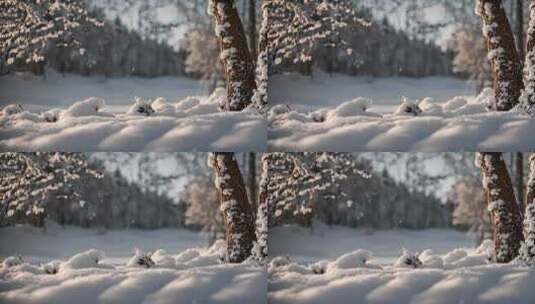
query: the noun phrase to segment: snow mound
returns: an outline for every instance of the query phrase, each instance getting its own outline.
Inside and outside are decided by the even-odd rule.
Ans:
[[[342,103],[335,108],[327,108],[294,110],[291,106],[275,105],[268,114],[268,149],[274,151],[336,151],[340,152],[359,151],[485,151],[493,150],[504,151],[527,151],[535,149],[535,142],[532,138],[532,131],[535,127],[535,120],[519,111],[499,112],[489,110],[489,106],[493,101],[492,91],[485,89],[477,97],[458,96],[444,102],[437,102],[430,98],[425,98],[419,101],[404,99],[397,109],[390,113],[380,114],[365,110],[366,102],[362,99]]]
[[[444,262],[442,258],[438,255],[437,255],[430,249],[425,249],[418,257],[424,267],[429,268],[443,268],[444,266]]]
[[[60,269],[61,271],[74,269],[95,268],[102,268],[106,269],[113,268],[113,266],[105,264],[100,263],[105,256],[104,252],[100,250],[95,249],[91,249],[84,252],[76,254],[67,261],[61,264]]]
[[[281,263],[278,257],[271,261],[279,260],[278,267],[273,267],[268,269],[269,283],[268,302],[274,304],[284,303],[311,304],[328,303],[332,304],[352,303],[357,299],[364,303],[471,303],[475,304],[484,303],[533,303],[534,298],[532,288],[535,283],[535,271],[531,268],[516,264],[495,264],[479,259],[486,254],[489,244],[484,242],[479,248],[471,250],[463,249],[454,250],[442,255],[436,254],[431,250],[424,250],[419,255],[404,249],[400,258],[392,264],[374,268],[358,267],[365,264],[361,260],[372,253],[352,252],[341,256],[332,262],[324,261],[313,264]],[[350,266],[357,266],[358,268],[347,268],[342,271],[324,271],[326,264],[334,265],[341,261],[349,261]]]
[[[2,264],[4,268],[7,268],[23,264],[23,261],[21,257],[17,256],[10,256],[3,261]]]
[[[164,249],[159,249],[151,255],[151,258],[154,262],[157,267],[166,268],[175,268],[176,266],[176,262],[173,256],[169,255]]]
[[[345,102],[341,104],[335,109],[328,112],[327,116],[327,120],[331,120],[335,118],[342,117],[349,117],[353,116],[362,115],[371,107],[372,103],[371,99],[360,97],[350,101]]]
[[[113,117],[114,115],[107,112],[101,111],[105,106],[105,102],[103,99],[95,97],[91,97],[81,101],[76,102],[67,109],[65,111],[61,112],[60,119],[72,118],[77,117],[92,116]]]
[[[101,98],[90,98],[75,103],[66,109],[54,109],[38,112],[18,111],[16,106],[9,106],[3,109],[12,114],[0,116],[0,150],[21,151],[164,151],[172,152],[181,151],[264,151],[266,147],[266,122],[261,115],[251,110],[239,112],[220,112],[219,105],[221,95],[217,90],[211,97],[189,97],[173,105],[161,97],[153,101],[138,98],[125,113],[112,114],[103,110],[105,103]]]
[[[333,263],[329,264],[329,270],[334,269],[345,269],[354,268],[365,267],[368,261],[374,257],[371,252],[366,250],[358,249],[358,250],[345,254],[336,259]]]
[[[266,274],[261,267],[250,264],[220,264],[219,262],[205,263],[201,266],[191,265],[179,270],[160,266],[175,261],[175,256],[167,254],[165,250],[156,250],[153,255],[137,250],[132,262],[114,267],[105,267],[101,260],[104,256],[104,252],[94,249],[76,254],[65,262],[53,261],[40,267],[32,264],[15,262],[15,258],[10,258],[3,262],[10,267],[3,266],[0,270],[1,284],[0,303],[54,303],[58,304],[79,302],[86,303],[159,303],[163,304],[180,303],[245,303],[265,303],[267,280]],[[212,256],[219,251],[214,248],[196,249],[200,257]],[[141,258],[148,258],[154,261],[153,267],[146,267],[136,262]],[[129,267],[135,264],[140,267]]]
[[[165,98],[159,98],[155,99],[150,105],[153,110],[160,115],[165,116],[171,116],[176,115],[175,107],[174,107],[167,102]]]
[[[17,114],[23,112],[23,107],[19,104],[10,104],[12,105],[8,105],[2,109],[2,112],[1,112],[3,116],[7,116]]]

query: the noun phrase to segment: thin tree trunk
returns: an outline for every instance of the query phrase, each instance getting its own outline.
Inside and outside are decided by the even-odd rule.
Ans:
[[[523,4],[524,0],[516,0],[516,21],[515,19],[516,27],[515,25],[516,38],[518,54],[520,59],[524,58],[525,54],[524,23],[524,15]]]
[[[269,65],[271,61],[269,57],[269,38],[268,40],[269,28],[268,17],[273,5],[272,1],[262,1],[261,11],[262,17],[261,25],[259,35],[259,46],[257,52],[258,52],[256,66],[256,85],[257,87],[254,93],[253,100],[255,107],[263,111],[264,111],[267,105],[268,91],[268,79]]]
[[[519,249],[523,240],[522,225],[522,218],[514,193],[512,183],[505,163],[501,153],[482,153],[477,156],[477,164],[481,168],[483,176],[483,185],[487,195],[488,205],[488,209],[491,214],[491,220],[493,228],[493,235],[495,250],[494,260],[499,263],[507,263],[514,259],[519,253]]]
[[[483,32],[486,39],[492,68],[493,72],[495,97],[496,101],[495,105],[495,109],[499,111],[508,111],[518,104],[521,93],[524,87],[523,84],[521,62],[516,49],[514,37],[501,0],[479,0],[476,11],[483,21]]]
[[[227,247],[227,261],[231,263],[238,263],[242,262],[250,256],[253,245],[256,239],[255,234],[255,228],[251,208],[247,196],[245,185],[235,157],[233,153],[219,153],[213,153],[210,157],[210,163],[215,172],[216,178],[216,183],[219,193],[221,204],[221,209],[223,216],[225,228],[225,236]]]
[[[526,207],[525,209],[524,228],[524,234],[525,242],[521,252],[522,259],[526,262],[531,265],[535,265],[535,153],[530,155],[530,174],[527,186],[527,191],[525,203]]]
[[[523,154],[522,152],[518,152],[516,153],[515,154],[515,174],[516,176],[515,181],[517,192],[517,196],[519,199],[519,203],[521,212],[523,212],[525,206],[523,201],[524,197],[524,169]]]
[[[209,10],[215,18],[216,26],[216,33],[219,39],[221,55],[220,55],[224,69],[227,92],[227,100],[223,106],[223,109],[229,111],[241,111],[252,103],[252,97],[256,87],[254,69],[254,63],[249,50],[245,33],[238,11],[233,0],[211,0],[213,5]]]
[[[249,0],[248,21],[248,30],[249,46],[252,58],[256,58],[257,56],[257,49],[256,28],[256,0]]]
[[[262,166],[262,172],[259,187],[258,203],[256,223],[257,250],[256,253],[258,259],[263,260],[268,256],[268,243],[269,209],[268,201],[269,195],[269,178],[270,176],[268,171],[270,167],[271,155],[270,153],[264,153],[261,160]]]
[[[254,152],[250,152],[249,154],[248,152],[248,179],[247,177],[248,185],[249,193],[248,193],[250,198],[251,204],[253,210],[256,210],[257,206],[256,179],[256,156]]]

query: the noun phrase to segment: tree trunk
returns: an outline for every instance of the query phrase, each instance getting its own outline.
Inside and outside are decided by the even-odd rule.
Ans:
[[[495,104],[495,109],[499,111],[508,111],[518,104],[521,93],[523,89],[523,84],[521,62],[516,49],[514,37],[501,0],[479,0],[476,12],[481,18],[484,26],[483,33],[486,39],[489,53],[488,57],[491,63],[494,78]]]
[[[257,49],[256,28],[256,0],[249,0],[248,21],[248,29],[249,47],[251,54],[252,58],[256,58],[257,56]]]
[[[488,209],[491,214],[491,220],[493,228],[493,235],[495,250],[494,260],[499,263],[507,263],[514,259],[519,253],[519,249],[523,240],[522,227],[522,218],[517,203],[509,174],[501,153],[482,153],[477,156],[477,164],[481,168],[483,176],[483,185],[487,195],[488,205]]]
[[[527,113],[531,115],[535,114],[535,17],[535,0],[531,0],[530,5],[530,20],[527,35],[527,40],[526,53],[524,67],[524,74],[526,90],[524,92],[522,98],[522,103],[521,108]]]
[[[268,51],[269,41],[268,37],[269,29],[268,17],[273,5],[272,1],[262,1],[261,11],[262,15],[262,21],[259,36],[259,43],[256,67],[256,85],[257,87],[254,93],[253,100],[254,106],[262,111],[264,111],[268,103],[268,76],[270,60]]]
[[[525,56],[524,31],[524,15],[523,4],[524,0],[516,0],[516,14],[515,27],[518,55],[521,61],[524,56]]]
[[[524,169],[523,154],[522,152],[519,152],[515,153],[515,176],[516,174],[515,182],[517,191],[517,195],[520,207],[521,212],[523,212],[525,206],[523,201],[524,197]]]
[[[525,242],[521,252],[522,259],[526,262],[531,265],[535,265],[535,153],[530,155],[530,174],[527,186],[527,193],[525,202],[526,208],[525,207],[524,230],[524,234]]]
[[[252,214],[241,172],[233,153],[219,153],[213,153],[210,157],[210,164],[214,169],[216,177],[216,185],[218,189],[221,203],[221,211],[223,215],[225,230],[225,237],[227,245],[227,261],[231,263],[238,263],[242,262],[250,256],[253,245],[255,241],[255,228]]]
[[[271,155],[270,153],[264,153],[262,156],[262,173],[260,182],[259,186],[258,205],[257,211],[256,226],[257,247],[256,254],[258,259],[261,260],[265,259],[268,255],[268,233],[269,219],[268,215],[270,214],[268,209],[269,183],[269,178],[270,176],[268,171],[270,167]]]
[[[223,106],[223,109],[229,111],[240,111],[251,104],[254,91],[256,87],[254,69],[254,63],[248,48],[245,32],[240,17],[233,0],[211,0],[210,12],[215,17],[216,27],[216,34],[219,40],[221,55],[220,55],[224,69],[227,92],[227,100]]]
[[[248,152],[248,179],[247,177],[249,193],[248,191],[248,193],[250,198],[251,204],[253,210],[256,210],[257,201],[256,180],[256,156],[254,152],[250,152],[249,154]]]

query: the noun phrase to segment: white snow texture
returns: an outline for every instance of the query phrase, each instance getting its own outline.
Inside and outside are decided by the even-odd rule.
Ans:
[[[168,103],[165,99],[145,100],[137,98],[125,113],[106,112],[106,102],[102,98],[91,97],[74,103],[66,108],[32,112],[19,105],[7,105],[0,116],[0,150],[13,151],[193,151],[261,151],[265,149],[266,141],[266,124],[262,116],[253,110],[238,112],[220,112],[219,107],[220,100],[225,96],[223,90],[216,90],[211,97],[189,97],[174,103]]]
[[[436,230],[424,231],[386,231],[367,236],[358,230],[338,227],[328,230],[305,232],[303,228],[276,227],[270,246],[275,242],[275,255],[268,266],[269,303],[343,304],[348,303],[414,303],[418,304],[437,303],[449,304],[458,303],[533,303],[535,298],[532,287],[535,282],[535,270],[516,262],[508,264],[496,264],[489,262],[488,258],[492,248],[492,241],[486,241],[476,249],[457,248],[441,253],[430,249],[414,252],[404,249],[397,253],[398,258],[374,258],[373,253],[367,250],[355,249],[336,258],[324,258],[333,254],[327,249],[346,250],[352,244],[375,248],[380,256],[397,254],[389,251],[401,243],[432,247],[447,244],[444,238],[451,239],[453,232]],[[301,256],[305,252],[309,252],[316,257]],[[294,243],[289,242],[290,238],[295,239]]]
[[[390,78],[370,80],[354,77],[335,75],[331,78],[321,75],[313,80],[293,75],[282,75],[270,80],[270,99],[274,104],[268,115],[268,149],[272,151],[335,151],[339,152],[370,151],[530,151],[535,149],[535,142],[532,137],[532,132],[535,128],[535,121],[528,115],[514,109],[509,112],[498,112],[488,109],[489,105],[494,103],[493,91],[485,88],[478,96],[456,96],[466,92],[457,81],[446,78],[429,78],[418,80],[399,78]],[[422,98],[427,93],[433,97]],[[405,98],[402,94],[408,94],[410,98]]]
[[[175,253],[162,249],[150,253],[125,247],[132,239],[142,243],[167,245],[171,242],[178,243],[192,239],[193,233],[168,230],[161,230],[153,232],[139,231],[115,231],[108,234],[95,236],[95,231],[70,228],[66,231],[48,232],[44,233],[31,229],[32,235],[16,227],[14,228],[3,228],[0,237],[2,255],[8,251],[14,252],[18,250],[28,253],[61,256],[83,244],[106,247],[114,257],[107,258],[104,251],[95,249],[84,250],[67,259],[49,261],[53,257],[39,256],[12,256],[5,259],[0,269],[0,303],[53,303],[57,304],[88,303],[153,303],[164,304],[187,303],[266,303],[266,274],[262,267],[252,264],[221,264],[220,259],[223,242],[216,242],[211,248],[189,248]],[[135,263],[140,256],[150,256],[152,263],[149,267]],[[126,251],[130,252],[131,260],[129,262]],[[16,240],[22,236],[27,237],[21,241]]]

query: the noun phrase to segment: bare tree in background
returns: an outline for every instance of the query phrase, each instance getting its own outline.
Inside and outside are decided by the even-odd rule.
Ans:
[[[523,240],[522,223],[522,217],[515,196],[512,183],[504,160],[501,153],[481,153],[476,156],[476,163],[482,172],[483,180],[483,186],[487,195],[488,209],[491,214],[491,221],[493,228],[493,235],[495,250],[494,260],[499,263],[507,263],[511,261],[518,255],[520,246]]]
[[[452,215],[452,224],[457,227],[463,228],[467,228],[471,234],[475,235],[477,239],[477,244],[481,244],[487,237],[490,237],[491,229],[489,214],[487,210],[487,204],[484,190],[480,187],[481,183],[477,180],[470,177],[466,177],[454,185],[451,195],[451,199],[454,205],[454,209]]]

